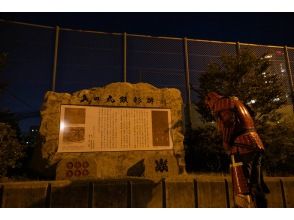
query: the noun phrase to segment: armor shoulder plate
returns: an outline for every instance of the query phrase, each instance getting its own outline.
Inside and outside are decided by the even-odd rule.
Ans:
[[[234,100],[232,100],[232,99],[228,97],[226,97],[219,99],[214,105],[214,109],[212,110],[216,113],[220,113],[219,112],[227,110],[231,110],[235,108]]]

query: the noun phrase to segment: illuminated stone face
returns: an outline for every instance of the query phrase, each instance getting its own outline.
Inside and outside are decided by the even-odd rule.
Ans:
[[[173,148],[171,133],[171,113],[170,109],[144,108],[116,107],[87,106],[69,105],[61,105],[60,128],[58,152],[84,152],[107,151],[120,151],[143,150],[169,150]]]
[[[91,179],[96,178],[97,172],[97,166],[96,162],[94,158],[84,157],[75,158],[77,157],[71,157],[73,158],[67,158],[62,160],[58,165],[56,178],[59,179],[67,179],[71,180],[82,179]]]
[[[182,111],[183,107],[182,98],[179,90],[166,88],[160,89],[145,83],[132,84],[128,83],[113,83],[101,88],[86,89],[71,94],[63,93],[47,92],[41,111],[42,119],[40,132],[45,138],[45,142],[42,147],[42,158],[46,160],[48,166],[57,165],[57,178],[61,179],[84,178],[89,175],[93,178],[113,178],[130,176],[159,177],[159,178],[178,175],[185,168],[184,157]],[[69,169],[66,164],[67,160],[88,161],[94,161],[90,167],[97,166],[92,170],[76,170],[73,161],[73,168]]]

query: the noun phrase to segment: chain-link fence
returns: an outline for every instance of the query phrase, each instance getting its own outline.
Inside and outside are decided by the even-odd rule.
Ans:
[[[1,98],[1,109],[8,109],[13,112],[21,113],[24,115],[29,112],[37,112],[40,108],[41,103],[44,96],[45,92],[51,88],[52,65],[53,61],[52,57],[54,49],[54,44],[55,28],[43,28],[25,25],[12,24],[4,22],[0,22],[0,52],[6,53],[8,58],[4,71],[1,75],[1,79],[7,86],[0,98]],[[39,117],[33,117],[21,121],[21,125],[32,124],[32,125],[41,123]],[[29,125],[24,127],[26,131]]]
[[[291,90],[291,86],[289,77],[289,73],[287,69],[287,57],[285,53],[285,49],[284,47],[274,46],[254,45],[250,45],[242,44],[240,46],[240,50],[247,49],[254,51],[257,56],[261,56],[266,54],[266,56],[269,60],[271,64],[270,69],[271,72],[278,75],[280,80],[282,81],[283,87],[285,91],[288,102],[290,104],[292,103]]]
[[[219,62],[222,54],[236,55],[241,50],[248,48],[254,51],[258,56],[267,53],[270,58],[272,71],[278,74],[284,83],[284,87],[288,97],[288,104],[292,106],[294,62],[294,49],[281,46],[251,45],[242,43],[209,41],[192,39],[157,37],[119,33],[106,33],[91,31],[74,30],[56,27],[51,27],[0,20],[0,51],[8,54],[8,62],[1,77],[8,86],[1,98],[1,108],[6,108],[23,115],[21,126],[26,131],[30,125],[39,124],[39,117],[27,119],[25,112],[39,112],[45,91],[54,90],[58,92],[70,92],[86,88],[103,86],[109,83],[126,81],[131,83],[146,82],[158,87],[171,87],[178,88],[182,93],[184,103],[192,109],[191,113],[192,117],[188,116],[188,120],[192,122],[192,126],[196,126],[195,113],[193,102],[197,101],[197,95],[189,88],[199,86],[199,76],[207,71],[208,64],[212,62]]]
[[[159,87],[171,87],[178,88],[182,93],[183,100],[186,100],[185,83],[185,67],[183,47],[183,42],[180,40],[157,38],[153,37],[135,36],[127,36],[127,81],[132,83],[143,82],[149,83]]]
[[[56,74],[56,91],[61,92],[70,92],[93,87],[102,86],[112,82],[122,81],[123,52],[122,51],[122,37],[118,35],[79,32],[61,29],[59,36],[57,69]]]

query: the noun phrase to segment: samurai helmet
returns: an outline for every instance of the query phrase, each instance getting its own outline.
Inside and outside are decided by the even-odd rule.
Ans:
[[[217,101],[223,97],[224,96],[222,96],[215,92],[210,92],[206,95],[205,99],[205,103],[208,108],[212,111],[214,110],[214,106]]]

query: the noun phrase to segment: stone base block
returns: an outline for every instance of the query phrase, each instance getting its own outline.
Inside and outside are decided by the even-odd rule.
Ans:
[[[172,151],[163,151],[159,152],[155,151],[145,152],[135,151],[137,152],[103,152],[90,156],[84,156],[81,154],[78,156],[70,156],[61,160],[58,164],[56,172],[56,179],[61,180],[69,179],[70,180],[93,179],[118,178],[133,177],[144,177],[150,179],[158,179],[171,177],[179,175],[180,173],[178,162]]]

